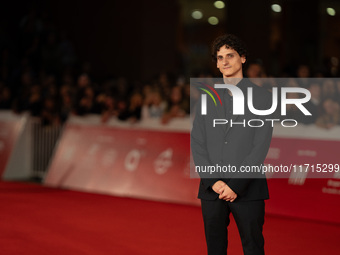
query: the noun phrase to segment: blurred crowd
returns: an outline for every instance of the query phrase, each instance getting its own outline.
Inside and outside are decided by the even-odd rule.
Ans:
[[[68,38],[65,32],[58,30],[53,22],[43,15],[39,15],[33,10],[22,19],[16,31],[9,36],[5,31],[0,31],[3,35],[0,44],[1,53],[0,64],[0,109],[10,109],[17,113],[29,111],[32,116],[39,117],[45,125],[62,124],[71,114],[82,116],[89,114],[100,114],[103,124],[112,118],[133,123],[150,118],[157,118],[164,124],[168,123],[171,119],[184,117],[190,115],[190,107],[197,98],[197,94],[190,92],[189,77],[162,72],[149,81],[131,81],[125,77],[112,77],[102,80],[96,79],[91,72],[91,63],[79,63],[72,43]],[[300,86],[310,90],[312,98],[307,107],[312,113],[312,117],[305,118],[298,109],[293,105],[287,109],[287,116],[306,124],[315,124],[324,128],[329,128],[340,124],[340,82],[335,79],[323,79],[319,81],[313,78],[312,82],[300,83],[294,82],[288,86]],[[250,78],[264,78],[269,77],[260,61],[256,61],[247,64],[245,75]],[[312,73],[308,65],[303,64],[297,67],[293,73],[285,73],[281,75],[302,78],[327,76],[332,70],[326,74],[321,72]],[[211,77],[211,74],[199,72],[192,77]],[[259,85],[271,90],[271,84],[264,83]],[[300,96],[292,94],[292,98]]]
[[[303,105],[311,114],[310,116],[306,116],[295,104],[288,104],[286,108],[286,114],[285,119],[294,119],[299,123],[308,125],[310,124],[314,124],[322,128],[328,129],[340,124],[340,79],[333,77],[324,77],[323,73],[319,72],[312,74],[308,65],[302,64],[297,67],[294,77],[288,78],[293,76],[288,74],[288,77],[283,77],[287,74],[282,75],[279,79],[267,76],[261,63],[254,62],[249,64],[246,75],[249,79],[253,79],[254,83],[265,88],[271,92],[272,87],[298,87],[308,89],[311,95],[311,99]],[[300,93],[288,93],[286,98],[293,99],[300,98],[306,96]],[[278,109],[274,114],[275,117],[279,118],[283,117]],[[328,75],[331,72],[327,72]]]

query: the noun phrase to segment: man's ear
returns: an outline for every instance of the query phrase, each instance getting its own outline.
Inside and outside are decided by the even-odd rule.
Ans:
[[[241,61],[243,65],[246,61],[246,58],[243,54],[241,57]]]

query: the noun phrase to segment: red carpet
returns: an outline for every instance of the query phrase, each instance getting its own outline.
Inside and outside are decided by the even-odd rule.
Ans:
[[[50,255],[87,254],[95,255],[104,254],[131,255],[192,255],[206,255],[200,208],[191,206],[171,204],[70,191],[46,188],[39,185],[19,183],[0,182],[0,254]],[[340,225],[335,225],[281,218],[267,215],[264,232],[266,240],[266,254],[281,255],[301,255],[340,254]],[[229,255],[242,255],[242,250],[235,223],[231,222]]]

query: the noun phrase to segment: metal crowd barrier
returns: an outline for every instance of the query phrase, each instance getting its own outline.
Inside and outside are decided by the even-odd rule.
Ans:
[[[43,125],[40,120],[41,119],[35,118],[31,118],[31,136],[32,134],[31,151],[32,158],[31,162],[32,176],[34,178],[43,179],[48,169],[49,164],[52,157],[57,142],[62,132],[63,125]]]

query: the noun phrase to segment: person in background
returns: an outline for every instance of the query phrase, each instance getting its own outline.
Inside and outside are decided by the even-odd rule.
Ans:
[[[249,78],[250,80],[251,81],[257,85],[266,89],[271,92],[272,86],[271,82],[267,79],[263,79],[266,78],[267,78],[267,76],[263,65],[261,60],[257,60],[248,64],[248,66],[246,70],[246,78]]]
[[[5,87],[4,83],[0,82],[0,109],[7,109],[5,110],[11,109],[12,102],[11,93],[10,89],[6,86]]]
[[[75,110],[76,114],[80,116],[92,113],[94,113],[94,92],[92,88],[88,86],[88,87],[83,88],[78,91],[78,99],[76,103],[76,108]]]
[[[321,106],[321,111],[320,115],[316,121],[316,125],[322,128],[330,129],[331,128],[335,126],[340,124],[340,104],[331,98],[327,98],[320,104]]]
[[[312,114],[310,116],[306,115],[303,118],[302,124],[315,124],[319,114],[319,107],[321,99],[321,89],[320,85],[316,82],[313,83],[311,83],[308,89],[310,91],[311,95],[311,100],[310,100],[304,104],[305,108]]]
[[[43,107],[41,113],[41,121],[43,125],[60,125],[61,121],[60,117],[59,108],[56,99],[50,96],[46,98],[45,98],[42,105]]]
[[[118,115],[116,107],[116,102],[113,96],[105,95],[106,94],[102,94],[97,97],[97,101],[101,103],[102,107],[101,118],[102,123],[106,123],[111,117],[115,117]]]
[[[42,104],[43,102],[41,94],[41,87],[37,84],[36,84],[32,86],[30,90],[29,105],[29,110],[32,116],[37,117],[40,115],[42,108]]]
[[[300,64],[297,68],[297,70],[296,74],[297,78],[307,78],[311,77],[310,67],[309,69],[308,65],[304,64]]]
[[[246,72],[246,77],[249,78],[262,78],[266,77],[263,66],[262,65],[259,61],[254,61],[250,63],[249,62]]]
[[[118,118],[120,120],[126,120],[130,122],[131,123],[135,123],[141,120],[141,112],[143,101],[142,95],[139,93],[134,93],[131,97],[129,106],[124,109],[119,113]]]
[[[162,117],[166,107],[166,102],[163,100],[161,95],[159,91],[151,91],[147,96],[144,101],[144,103],[142,109],[142,118],[143,120],[151,118],[160,118]]]
[[[337,101],[340,105],[340,81],[338,78],[336,81],[336,93],[338,96]]]
[[[91,81],[89,77],[86,73],[81,74],[78,78],[77,83],[77,89],[81,89],[91,86]]]
[[[324,79],[322,85],[322,98],[326,99],[327,98],[332,98],[334,100],[339,100],[338,95],[335,83],[333,79]]]
[[[73,113],[74,105],[74,94],[72,88],[69,84],[64,84],[60,89],[60,104],[61,102],[60,109],[60,114],[61,122],[63,123],[68,119],[69,115]]]
[[[304,88],[308,89],[310,84],[309,83],[309,79],[307,79],[311,77],[311,72],[309,66],[305,64],[300,64],[297,68],[296,72],[296,76],[298,79],[296,80],[298,84],[298,86]]]
[[[171,89],[170,97],[165,112],[162,117],[162,123],[165,124],[169,123],[170,120],[174,118],[187,116],[186,115],[186,111],[187,112],[191,109],[187,110],[186,107],[190,109],[190,105],[187,106],[183,104],[183,96],[181,87],[177,86],[176,86]]]

